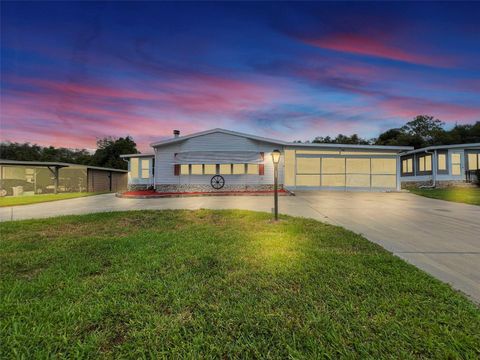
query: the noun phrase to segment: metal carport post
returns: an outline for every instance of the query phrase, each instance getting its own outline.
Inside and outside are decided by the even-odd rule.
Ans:
[[[47,167],[53,175],[54,177],[54,193],[57,194],[58,192],[59,174],[59,169],[63,167],[68,167],[66,166],[59,165],[56,165],[52,166],[47,166]],[[53,171],[52,169],[53,166]]]

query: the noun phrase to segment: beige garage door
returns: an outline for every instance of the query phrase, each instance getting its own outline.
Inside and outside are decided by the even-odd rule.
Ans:
[[[296,156],[296,172],[295,179],[297,187],[313,187],[351,190],[358,189],[377,190],[390,189],[395,189],[397,184],[397,160],[393,157],[377,157],[321,156],[317,157],[313,156]]]

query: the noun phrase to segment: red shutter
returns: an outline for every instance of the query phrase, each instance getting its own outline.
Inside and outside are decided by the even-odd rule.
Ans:
[[[264,164],[259,164],[259,175],[264,175]]]
[[[180,164],[175,164],[174,167],[174,174],[175,176],[179,176],[180,174]]]

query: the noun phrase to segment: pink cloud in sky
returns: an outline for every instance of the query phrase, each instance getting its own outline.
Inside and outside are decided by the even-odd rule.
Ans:
[[[376,37],[372,37],[360,34],[342,33],[336,33],[324,37],[316,38],[302,38],[303,42],[312,46],[324,49],[359,55],[364,55],[416,64],[426,65],[430,66],[447,67],[453,66],[452,60],[444,57],[437,57],[422,55],[415,52],[410,52],[392,45],[388,38]]]
[[[113,84],[79,83],[29,78],[10,77],[8,81],[16,86],[4,92],[2,102],[2,140],[12,139],[39,143],[46,145],[93,148],[97,138],[109,135],[116,136],[132,135],[135,140],[141,139],[140,148],[148,150],[148,142],[163,137],[169,137],[173,128],[181,128],[183,132],[193,132],[221,126],[222,122],[233,119],[241,112],[260,108],[282,98],[281,92],[274,86],[250,81],[210,76],[198,75],[172,82],[151,82],[144,84],[143,90],[127,89]]]
[[[427,114],[438,117],[443,121],[453,124],[459,122],[472,123],[480,119],[480,106],[470,106],[458,104],[408,97],[403,97],[399,96],[385,99],[378,102],[377,106],[384,110],[385,114],[391,116],[401,116],[410,119],[419,114]]]

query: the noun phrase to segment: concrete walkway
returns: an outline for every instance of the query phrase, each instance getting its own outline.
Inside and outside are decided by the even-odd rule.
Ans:
[[[296,197],[279,197],[280,212],[288,215],[307,217],[345,227],[360,234],[443,281],[464,292],[476,302],[480,304],[480,207],[426,198],[406,193],[358,193],[308,191],[310,192],[298,192]],[[0,221],[50,217],[61,215],[111,211],[154,209],[197,209],[201,208],[222,209],[234,208],[270,212],[273,203],[270,197],[247,196],[171,198],[155,199],[120,199],[111,194],[8,208],[0,208]]]

